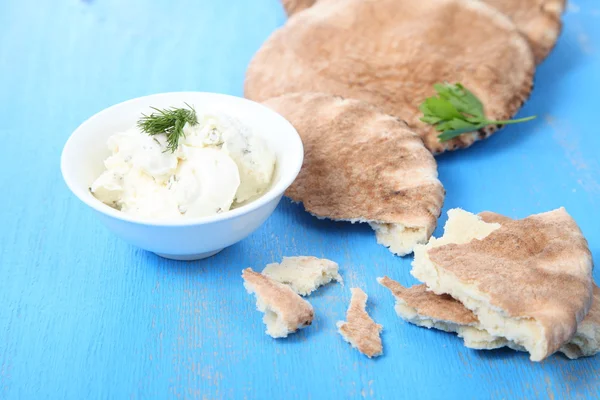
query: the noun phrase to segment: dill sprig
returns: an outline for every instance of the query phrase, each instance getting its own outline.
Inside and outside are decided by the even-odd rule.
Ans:
[[[183,132],[183,128],[187,122],[192,126],[198,124],[196,112],[193,107],[186,103],[188,109],[180,108],[159,109],[154,107],[150,107],[157,112],[149,115],[143,114],[137,124],[141,130],[151,136],[161,134],[166,134],[168,146],[166,150],[173,152],[177,150],[180,138],[185,137],[185,133]]]

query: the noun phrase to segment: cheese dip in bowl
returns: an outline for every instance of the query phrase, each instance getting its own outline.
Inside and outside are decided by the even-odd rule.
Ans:
[[[166,258],[188,260],[205,258],[243,239],[259,227],[272,213],[286,190],[296,177],[303,162],[303,147],[298,133],[282,116],[259,104],[242,98],[218,94],[194,92],[181,92],[146,96],[115,105],[93,116],[74,131],[63,149],[61,167],[66,184],[76,196],[95,211],[107,227],[126,241]]]
[[[158,109],[140,119],[138,125],[124,132],[116,133],[108,138],[107,146],[111,154],[104,162],[106,169],[91,185],[90,191],[99,200],[130,215],[157,220],[162,219],[192,218],[215,215],[252,201],[264,193],[270,185],[276,165],[276,156],[263,139],[255,134],[251,128],[232,116],[219,112],[199,114],[187,104],[185,108]]]

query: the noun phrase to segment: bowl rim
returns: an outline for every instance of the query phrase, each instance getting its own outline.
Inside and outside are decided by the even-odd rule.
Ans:
[[[291,123],[278,113],[262,104],[242,97],[218,93],[195,91],[178,91],[174,92],[162,92],[133,98],[110,106],[94,114],[81,123],[71,134],[62,149],[60,166],[63,179],[71,192],[84,203],[101,214],[120,220],[143,225],[165,227],[189,226],[226,221],[247,214],[264,206],[284,194],[285,190],[291,185],[298,175],[303,164],[304,154],[304,147],[300,136]],[[156,220],[128,215],[107,205],[94,197],[84,197],[81,189],[74,181],[67,169],[67,162],[66,158],[72,149],[74,138],[83,131],[92,120],[100,118],[105,114],[124,105],[144,99],[161,96],[181,96],[184,95],[198,95],[222,98],[226,101],[232,101],[244,103],[261,108],[274,118],[279,120],[289,127],[288,131],[292,134],[288,146],[294,148],[293,152],[297,154],[295,162],[290,169],[280,171],[281,175],[279,182],[272,186],[260,197],[235,209],[216,215],[177,220],[170,219]]]

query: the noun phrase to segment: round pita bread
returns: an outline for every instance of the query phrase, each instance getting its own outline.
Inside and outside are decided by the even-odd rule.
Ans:
[[[310,91],[323,92],[366,101],[406,121],[423,139],[427,147],[434,153],[467,147],[477,140],[488,136],[497,129],[494,125],[440,144],[437,137],[439,133],[432,127],[420,121],[419,106],[424,99],[435,94],[433,84],[440,82],[460,82],[483,102],[488,118],[498,120],[511,119],[531,93],[534,70],[534,59],[527,42],[508,18],[493,8],[479,1],[454,0],[330,0],[315,5],[290,19],[285,26],[274,33],[257,53],[248,68],[245,86],[245,97],[260,101],[291,92]]]
[[[535,59],[538,64],[545,59],[553,48],[558,38],[562,27],[561,16],[565,9],[566,4],[566,0],[480,0],[494,7],[499,11],[503,13],[511,19],[519,30],[528,40],[534,54]],[[296,13],[312,6],[318,1],[322,2],[323,0],[281,0],[288,16],[291,16]]]
[[[318,93],[295,93],[268,100],[265,104],[287,118],[297,130],[303,141],[305,152],[304,163],[298,177],[285,194],[293,200],[303,203],[306,210],[317,217],[356,222],[364,222],[401,225],[405,227],[421,230],[422,235],[417,242],[427,241],[435,228],[444,198],[444,189],[437,177],[437,166],[435,160],[418,135],[407,128],[406,124],[366,103]],[[413,243],[405,254],[412,251]]]
[[[481,0],[494,7],[509,17],[529,42],[535,57],[536,63],[543,61],[553,48],[558,38],[562,27],[561,16],[565,9],[566,4],[566,0]]]

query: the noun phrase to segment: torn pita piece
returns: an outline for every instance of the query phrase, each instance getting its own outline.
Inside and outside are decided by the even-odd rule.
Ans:
[[[250,267],[242,271],[242,277],[244,280],[244,285],[249,293],[254,293],[256,297],[256,306],[258,310],[264,313],[263,321],[267,327],[266,333],[274,338],[280,338],[285,337],[294,332],[311,324],[314,316],[313,306],[302,298],[289,287],[252,270]]]
[[[435,94],[434,83],[460,83],[482,101],[487,119],[499,121],[511,119],[529,96],[532,88],[535,65],[533,54],[527,41],[508,17],[482,1],[453,0],[327,0],[319,2],[289,19],[284,26],[273,33],[256,54],[248,67],[245,84],[245,96],[259,102],[291,92],[322,92],[365,101],[403,120],[422,137],[427,148],[436,153],[463,148],[492,134],[498,126],[488,126],[476,132],[466,133],[446,142],[440,142],[435,128],[421,121],[420,103]]]
[[[444,198],[444,189],[437,177],[437,166],[434,158],[424,146],[422,140],[402,122],[361,101],[344,99],[324,94],[313,93],[287,94],[264,103],[289,120],[299,133],[303,141],[305,153],[303,166],[296,180],[285,193],[294,201],[302,203],[308,212],[320,218],[356,222],[369,222],[376,233],[377,240],[397,255],[409,254],[417,243],[426,243],[435,228]]]
[[[476,315],[481,328],[493,336],[504,338],[529,352],[532,361],[540,361],[556,351],[573,338],[578,326],[587,314],[592,304],[592,261],[587,242],[575,222],[564,209],[534,215],[521,220],[511,220],[493,213],[483,213],[478,216],[459,209],[449,210],[444,235],[438,239],[432,238],[427,245],[420,245],[415,248],[415,258],[411,273],[436,294],[448,294],[459,301]]]
[[[410,288],[406,288],[387,277],[376,279],[380,284],[388,288],[392,293],[396,299],[395,309],[397,314],[409,322],[419,326],[430,328],[434,328],[448,332],[458,332],[460,327],[474,326],[478,325],[478,321],[474,314],[460,303],[447,295],[437,295],[427,290],[425,285],[417,285]]]
[[[352,295],[346,318],[348,322],[339,321],[337,324],[338,330],[344,339],[360,352],[370,358],[382,355],[383,349],[380,333],[384,326],[375,323],[366,311],[367,296],[365,292],[358,288],[351,288]]]
[[[310,256],[299,256],[297,257],[284,257],[282,263],[276,263],[268,264],[262,272],[262,274],[278,282],[288,285],[297,293],[303,296],[307,296],[320,287],[334,281],[344,283],[339,273],[339,267],[337,263],[326,259],[321,259]]]
[[[418,326],[456,333],[463,339],[466,347],[480,350],[507,347],[523,352],[524,348],[502,337],[493,336],[482,328],[476,316],[459,302],[448,295],[438,295],[427,290],[424,284],[406,288],[387,277],[378,278],[379,283],[391,291],[396,300],[395,309],[398,316],[410,323]],[[594,284],[594,297],[590,311],[579,325],[575,334],[571,339],[558,350],[571,359],[587,356],[592,356],[600,352],[600,289]]]

